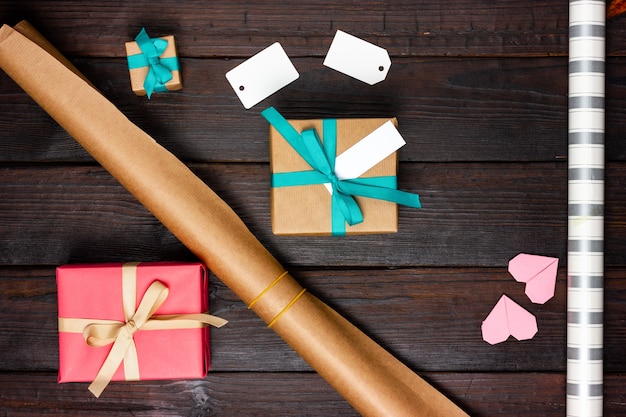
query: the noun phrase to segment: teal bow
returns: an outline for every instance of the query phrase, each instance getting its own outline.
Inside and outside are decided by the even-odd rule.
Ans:
[[[363,222],[363,216],[354,196],[359,196],[389,201],[408,206],[417,208],[421,207],[419,196],[396,189],[396,176],[388,176],[348,179],[341,180],[334,174],[336,153],[336,119],[323,119],[322,123],[323,137],[323,143],[314,129],[305,130],[300,134],[293,127],[275,108],[271,107],[264,110],[261,114],[281,135],[304,160],[311,166],[314,170],[280,173],[272,174],[272,187],[298,186],[330,183],[332,188],[331,210],[332,220],[331,234],[336,235],[345,235],[345,222],[351,226]]]
[[[149,66],[149,70],[143,84],[149,99],[153,92],[162,92],[167,91],[165,84],[173,78],[172,72],[179,69],[177,57],[160,58],[167,48],[168,41],[160,38],[150,38],[144,27],[135,39],[142,53],[129,56],[127,58],[129,69],[134,69]]]

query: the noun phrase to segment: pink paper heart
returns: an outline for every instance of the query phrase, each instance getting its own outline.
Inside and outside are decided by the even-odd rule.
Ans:
[[[543,304],[554,296],[558,269],[558,258],[548,257],[521,253],[509,261],[508,270],[517,282],[526,282],[525,293],[533,303]]]
[[[531,339],[538,331],[536,317],[505,295],[502,295],[487,317],[482,323],[481,327],[483,339],[492,345],[506,341],[511,335],[518,340],[524,340]]]

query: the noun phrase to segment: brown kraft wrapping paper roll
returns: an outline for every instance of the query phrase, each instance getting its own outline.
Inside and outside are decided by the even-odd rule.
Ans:
[[[0,30],[0,67],[57,121],[75,139],[229,287],[267,323],[363,416],[463,416],[467,414],[333,310],[303,289],[284,269],[251,233],[234,211],[173,155],[131,122],[112,104],[82,78],[59,61],[58,55],[25,23],[20,23],[15,30],[5,24]]]

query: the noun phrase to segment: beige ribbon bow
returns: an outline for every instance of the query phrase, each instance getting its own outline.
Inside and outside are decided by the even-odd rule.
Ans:
[[[140,379],[137,352],[133,336],[138,330],[160,330],[198,328],[208,325],[220,327],[228,322],[224,319],[204,313],[153,316],[169,295],[169,290],[161,281],[155,281],[149,286],[135,311],[136,289],[136,270],[138,263],[127,263],[122,266],[122,293],[125,321],[85,319],[79,318],[59,318],[59,332],[65,332],[82,333],[87,345],[94,347],[100,347],[113,344],[107,357],[88,389],[98,398],[111,380],[119,366],[123,362],[126,381],[135,381]]]

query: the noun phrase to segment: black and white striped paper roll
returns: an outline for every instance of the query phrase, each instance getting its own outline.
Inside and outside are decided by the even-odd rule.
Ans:
[[[569,83],[568,106],[568,247],[567,342],[567,391],[566,416],[594,417],[603,415],[603,303],[604,259],[603,249],[604,233],[604,167],[605,163],[604,146],[605,118],[605,34],[606,8],[605,1],[585,0],[569,0]]]

